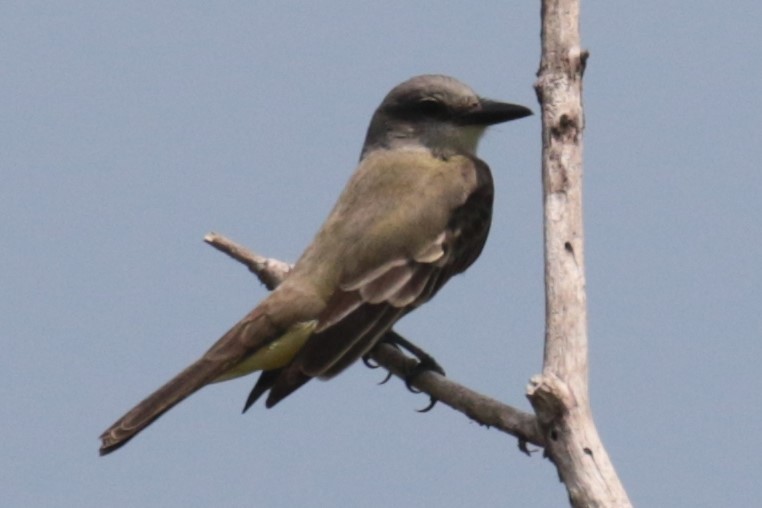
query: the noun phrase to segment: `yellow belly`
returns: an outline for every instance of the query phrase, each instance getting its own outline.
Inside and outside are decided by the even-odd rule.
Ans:
[[[216,379],[215,382],[225,381],[262,370],[271,370],[286,366],[301,348],[315,329],[317,322],[313,320],[292,326],[285,334],[270,343]]]

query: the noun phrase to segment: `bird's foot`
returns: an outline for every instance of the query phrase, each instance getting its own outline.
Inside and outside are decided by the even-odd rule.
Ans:
[[[407,373],[404,378],[405,384],[408,390],[414,393],[421,393],[413,385],[416,378],[426,371],[433,371],[445,376],[445,371],[434,358],[425,351],[392,330],[384,336],[383,342],[388,344],[398,349],[406,351],[418,359],[418,363]],[[437,399],[430,396],[430,403],[424,408],[417,411],[421,412],[427,412],[435,406]],[[371,361],[367,355],[363,359],[364,364],[370,368],[378,368],[379,366]],[[390,372],[386,377],[380,384],[386,383],[392,377]]]

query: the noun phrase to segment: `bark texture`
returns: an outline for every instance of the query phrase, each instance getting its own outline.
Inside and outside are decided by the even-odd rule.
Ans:
[[[588,385],[588,343],[584,256],[582,200],[582,137],[584,126],[582,99],[582,79],[588,54],[579,45],[579,0],[542,0],[542,58],[535,87],[542,110],[543,133],[542,178],[543,184],[546,311],[546,327],[543,372],[531,380],[528,396],[534,408],[546,442],[545,453],[555,464],[569,494],[571,505],[575,507],[627,507],[631,504],[597,433],[590,407]]]

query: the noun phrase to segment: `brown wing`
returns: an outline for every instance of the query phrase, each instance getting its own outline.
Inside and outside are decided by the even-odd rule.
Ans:
[[[369,351],[393,325],[403,315],[429,300],[451,276],[463,271],[474,262],[481,252],[489,230],[493,198],[491,177],[487,165],[474,158],[477,175],[477,186],[462,205],[454,210],[445,230],[413,257],[408,259],[394,259],[354,280],[345,281],[329,300],[326,307],[319,317],[317,329],[291,363],[280,371],[277,377],[270,375],[265,382],[270,389],[266,404],[270,408],[313,377],[329,378],[337,374]],[[268,388],[259,384],[257,397]],[[249,399],[247,407],[254,401]]]

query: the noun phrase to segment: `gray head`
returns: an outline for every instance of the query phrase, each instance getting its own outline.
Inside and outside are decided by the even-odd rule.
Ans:
[[[530,110],[522,106],[494,101],[480,97],[468,86],[452,77],[441,75],[420,75],[398,85],[389,92],[375,112],[369,126],[362,154],[378,148],[397,148],[406,146],[425,147],[441,157],[456,153],[475,153],[478,142],[487,126],[532,115]]]

